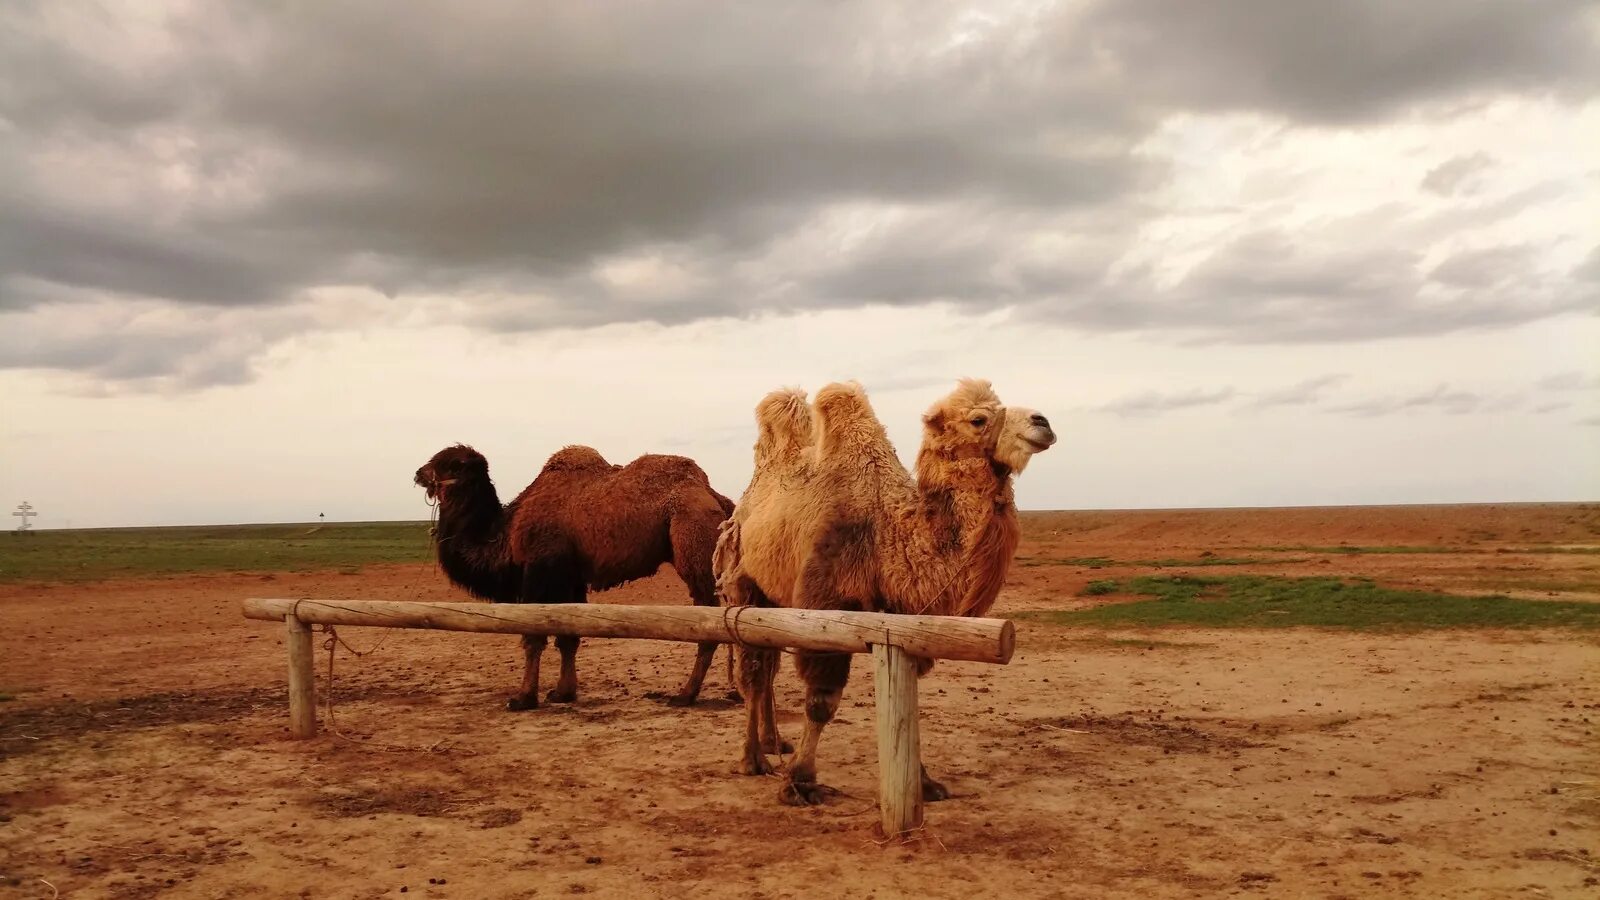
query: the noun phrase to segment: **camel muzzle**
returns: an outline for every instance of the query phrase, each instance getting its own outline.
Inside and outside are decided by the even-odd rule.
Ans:
[[[1028,444],[1034,454],[1048,449],[1057,442],[1057,436],[1048,425],[1034,424],[1023,436],[1024,441]],[[1035,416],[1034,419],[1042,419],[1042,416]]]

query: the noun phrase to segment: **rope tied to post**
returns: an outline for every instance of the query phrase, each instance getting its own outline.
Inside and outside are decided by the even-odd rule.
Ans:
[[[326,636],[323,645],[328,655],[326,685],[323,698],[328,731],[336,737],[361,748],[386,752],[449,752],[453,749],[445,745],[445,738],[427,746],[415,745],[403,745],[379,743],[371,739],[358,739],[347,736],[338,729],[335,716],[334,692],[336,647],[341,646],[358,658],[375,653],[395,631],[391,628],[375,645],[363,651],[355,648],[343,639],[332,624],[323,624],[319,627]],[[296,601],[297,608],[300,601]]]
[[[739,632],[739,619],[743,612],[750,607],[746,605],[722,606],[722,622],[724,630],[731,639],[731,643],[742,649],[748,649],[752,646],[743,640]],[[729,615],[730,611],[732,613],[731,622]]]

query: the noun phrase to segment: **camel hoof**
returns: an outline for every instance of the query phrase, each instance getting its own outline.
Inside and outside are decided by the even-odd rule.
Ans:
[[[547,693],[545,698],[546,702],[553,703],[571,703],[576,701],[577,697],[577,692],[575,689],[564,691],[557,689],[553,689]]]
[[[693,706],[696,702],[696,696],[679,694],[669,697],[666,702],[669,707],[686,707]]]
[[[823,804],[831,791],[826,787],[815,782],[799,782],[791,780],[785,783],[779,794],[779,799],[782,804],[790,806],[813,806]]]
[[[515,695],[508,699],[506,705],[507,711],[521,711],[534,709],[538,709],[539,703],[536,695]]]
[[[934,802],[946,800],[951,796],[949,790],[941,783],[925,778],[922,782],[922,794],[924,802]]]
[[[726,695],[726,699],[731,702],[738,703],[742,703],[744,698],[738,690],[734,689],[730,689]]]
[[[736,771],[739,774],[747,776],[761,776],[773,774],[775,770],[762,754],[754,757],[742,760],[740,765]]]

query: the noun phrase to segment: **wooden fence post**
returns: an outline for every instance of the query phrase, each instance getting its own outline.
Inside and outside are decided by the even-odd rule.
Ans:
[[[917,702],[917,666],[914,657],[902,648],[885,644],[874,644],[872,650],[875,666],[875,695],[880,774],[880,810],[882,828],[886,838],[900,837],[923,824],[923,807]]]
[[[291,734],[297,740],[316,736],[317,725],[314,701],[314,678],[312,664],[312,634],[310,626],[293,615],[289,615],[284,618],[287,625],[288,666],[288,682]]]

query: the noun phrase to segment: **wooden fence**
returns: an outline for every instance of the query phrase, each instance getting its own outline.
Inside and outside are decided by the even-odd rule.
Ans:
[[[390,601],[333,601],[306,599],[248,599],[243,603],[246,618],[286,622],[289,666],[290,732],[297,738],[313,738],[317,729],[313,690],[311,625],[399,627],[476,632],[650,639],[687,642],[715,641],[771,648],[794,648],[827,652],[872,653],[874,660],[881,819],[885,835],[902,835],[923,823],[915,656],[1007,664],[1014,651],[1014,626],[1007,620],[747,607],[649,607],[596,604],[556,604],[532,605]]]

